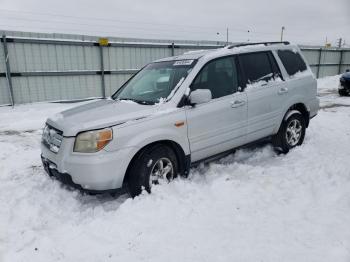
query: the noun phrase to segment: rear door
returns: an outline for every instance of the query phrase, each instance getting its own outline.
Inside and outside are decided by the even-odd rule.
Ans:
[[[247,141],[250,142],[268,136],[272,134],[281,114],[281,109],[279,95],[280,89],[283,89],[284,84],[281,73],[280,73],[272,54],[270,51],[243,54],[239,55],[239,61],[244,77],[245,94],[247,94],[248,104],[248,120]]]
[[[247,98],[245,92],[239,92],[239,71],[236,58],[232,57],[225,57],[213,60],[207,63],[198,74],[191,86],[191,91],[198,89],[209,89],[212,94],[212,99],[207,103],[199,104],[186,110],[188,130],[188,135],[191,151],[191,158],[193,162],[203,159],[228,150],[234,147],[244,144],[246,140],[247,122]]]

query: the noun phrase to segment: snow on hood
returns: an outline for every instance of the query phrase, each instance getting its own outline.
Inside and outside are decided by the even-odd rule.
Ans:
[[[47,119],[47,123],[58,129],[63,131],[63,136],[75,136],[78,132],[117,125],[133,120],[149,116],[157,111],[157,107],[148,105],[143,105],[128,101],[116,101],[109,99],[105,100],[101,100],[79,106],[66,110]]]

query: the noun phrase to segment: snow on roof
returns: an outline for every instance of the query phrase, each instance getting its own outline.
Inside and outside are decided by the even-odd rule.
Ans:
[[[213,52],[213,50],[199,50],[198,51],[188,52],[185,53],[180,55],[164,58],[154,61],[157,62],[163,62],[168,61],[179,60],[198,59],[206,54]],[[214,50],[218,50],[219,49],[214,49]]]

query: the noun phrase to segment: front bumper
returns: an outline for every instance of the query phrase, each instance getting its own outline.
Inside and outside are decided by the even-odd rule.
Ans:
[[[112,191],[123,187],[124,177],[128,166],[133,156],[136,149],[132,148],[128,148],[112,152],[108,152],[103,150],[97,153],[88,154],[76,153],[73,152],[74,139],[66,138],[68,139],[63,139],[61,147],[57,154],[52,152],[43,144],[41,146],[43,166],[48,174],[56,178],[63,183],[75,188],[91,192],[99,192]]]
[[[84,192],[100,194],[103,193],[123,193],[127,192],[127,188],[124,184],[122,188],[105,190],[96,190],[86,189],[81,186],[81,185],[74,183],[71,176],[67,173],[61,173],[57,171],[58,170],[54,168],[55,164],[50,161],[42,156],[41,157],[43,165],[43,166],[45,170],[49,176],[54,178],[61,182],[61,183],[70,187]]]

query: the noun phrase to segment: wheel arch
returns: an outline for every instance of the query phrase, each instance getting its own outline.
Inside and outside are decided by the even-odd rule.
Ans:
[[[290,107],[288,109],[286,113],[284,118],[282,119],[284,120],[288,113],[289,112],[293,110],[299,111],[302,115],[305,121],[306,127],[310,126],[309,125],[310,115],[310,113],[305,105],[306,104],[301,103],[298,103],[294,104]]]
[[[278,126],[276,128],[274,133],[277,133],[281,126],[283,122],[287,120],[289,116],[288,114],[292,111],[296,111],[295,110],[301,113],[305,121],[306,127],[310,126],[309,125],[310,116],[310,112],[309,111],[304,103],[294,103],[294,104],[287,108],[283,117],[280,121]]]
[[[186,155],[181,145],[176,142],[172,140],[159,140],[150,143],[144,146],[135,153],[133,157],[129,163],[123,180],[123,184],[126,184],[128,180],[130,174],[130,170],[134,162],[141,157],[144,152],[149,148],[158,145],[163,145],[167,146],[173,150],[176,156],[178,162],[179,170],[180,174],[183,176],[187,176],[189,171],[190,165],[190,155]]]

